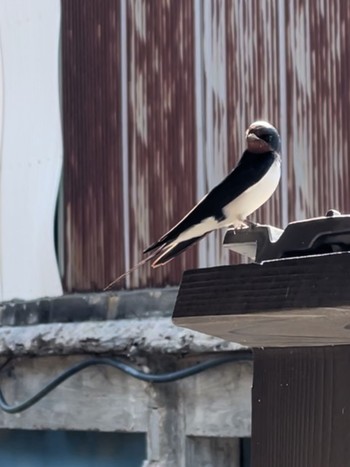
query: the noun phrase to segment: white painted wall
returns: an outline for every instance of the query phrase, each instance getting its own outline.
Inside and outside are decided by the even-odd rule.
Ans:
[[[59,100],[59,46],[60,0],[0,0],[0,206],[0,300],[7,300],[15,298],[32,299],[42,296],[54,296],[62,293],[62,289],[54,250],[53,225],[55,208],[62,163],[62,143]]]

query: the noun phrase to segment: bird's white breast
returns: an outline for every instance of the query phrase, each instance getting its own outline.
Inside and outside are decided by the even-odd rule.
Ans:
[[[276,159],[268,171],[257,183],[253,185],[226,206],[223,210],[226,217],[225,225],[231,225],[240,224],[248,216],[258,209],[261,206],[272,196],[278,185],[281,174],[281,167],[280,160]]]

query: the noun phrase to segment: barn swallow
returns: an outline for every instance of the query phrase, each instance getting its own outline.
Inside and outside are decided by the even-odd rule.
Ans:
[[[252,224],[245,219],[261,206],[272,196],[278,185],[281,173],[280,138],[278,131],[270,123],[263,121],[256,121],[250,125],[246,133],[246,141],[247,147],[237,165],[225,179],[214,188],[177,224],[157,241],[144,250],[144,253],[152,253],[132,268],[109,284],[104,290],[108,290],[119,280],[146,263],[154,259],[152,267],[162,266],[213,230],[229,227],[240,228]]]
[[[209,233],[215,230],[228,227],[239,228],[246,227],[248,223],[245,219],[260,207],[272,196],[278,185],[281,174],[280,137],[276,128],[266,121],[256,121],[250,125],[246,132],[246,149],[235,167],[227,177],[216,186],[177,224],[157,241],[144,250],[144,253],[154,252],[149,259],[156,258],[151,267],[162,266]]]

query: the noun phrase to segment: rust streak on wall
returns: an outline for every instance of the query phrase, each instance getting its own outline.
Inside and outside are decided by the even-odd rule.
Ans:
[[[62,0],[62,88],[64,151],[65,252],[65,286],[67,291],[80,290],[99,290],[124,271],[121,159],[120,120],[120,87],[119,0]]]
[[[137,263],[142,256],[143,249],[156,240],[183,217],[195,202],[196,185],[195,166],[196,151],[194,87],[193,2],[186,0],[160,0],[156,2],[143,0],[128,0],[128,61],[129,141],[129,169],[131,264]],[[178,284],[183,270],[196,266],[196,249],[192,249],[163,268],[151,271],[149,267],[144,267],[132,275],[131,280],[132,287]]]

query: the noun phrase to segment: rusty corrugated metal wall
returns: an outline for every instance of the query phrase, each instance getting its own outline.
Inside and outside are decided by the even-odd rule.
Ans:
[[[325,214],[328,209],[333,207],[343,212],[350,212],[350,180],[349,165],[350,121],[350,89],[349,85],[350,67],[350,3],[342,0],[332,1],[306,1],[294,0],[286,3],[286,44],[287,84],[288,138],[289,210],[289,219],[297,219]]]
[[[121,146],[120,33],[120,13],[119,2],[115,0],[62,0],[62,94],[64,150],[64,176],[65,240],[65,285],[68,290],[81,290],[98,289],[125,270],[124,254],[123,207]]]
[[[270,121],[280,128],[283,140],[283,175],[278,193],[253,216],[259,221],[281,226],[292,220],[323,214],[331,207],[350,212],[348,199],[350,178],[348,162],[350,90],[348,84],[349,68],[350,3],[342,1],[307,0],[62,0],[62,77],[65,156],[64,188],[65,204],[65,281],[67,290],[97,290],[142,258],[142,250],[177,222],[209,188],[213,187],[235,164],[244,148],[244,131],[251,121],[262,118]],[[221,246],[222,234],[212,234],[209,238],[162,269],[142,268],[118,286],[138,287],[177,284],[185,268],[226,263],[230,259]]]

